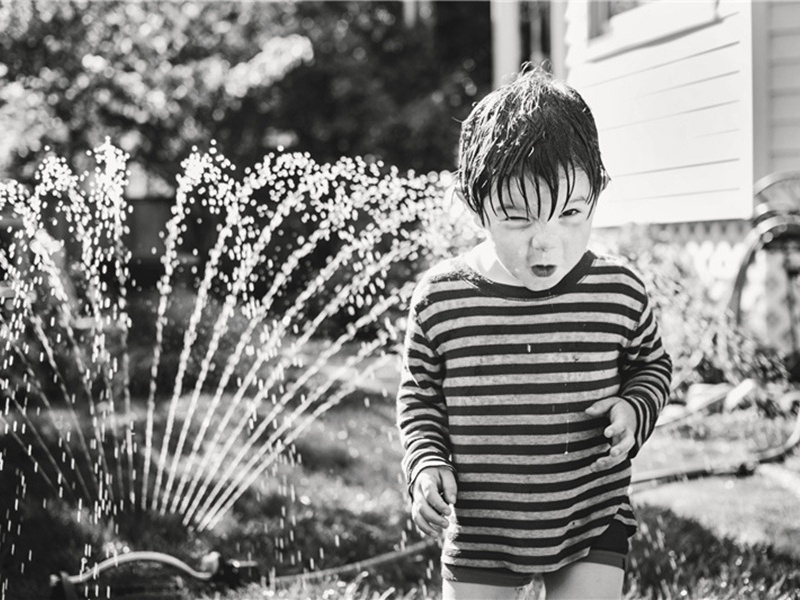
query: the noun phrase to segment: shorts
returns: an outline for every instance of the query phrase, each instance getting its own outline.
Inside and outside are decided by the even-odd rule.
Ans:
[[[442,563],[442,579],[450,581],[507,587],[524,587],[532,581],[535,575],[528,573],[519,573],[503,568],[481,568],[447,565]],[[626,526],[613,519],[605,532],[595,541],[590,550],[588,555],[579,561],[584,562],[603,564],[625,569],[626,559],[629,550],[628,533]]]

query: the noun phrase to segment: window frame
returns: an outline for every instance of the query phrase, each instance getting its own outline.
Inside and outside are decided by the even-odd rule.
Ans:
[[[674,3],[669,0],[640,0],[639,5],[609,17],[603,27],[604,31],[593,38],[587,31],[587,62],[596,62],[679,35],[705,27],[720,19],[718,3],[713,0],[695,0],[691,2],[682,2],[680,11],[675,10]],[[589,28],[596,27],[592,23],[592,12],[596,10],[595,5],[607,4],[607,2],[591,2],[589,6]]]

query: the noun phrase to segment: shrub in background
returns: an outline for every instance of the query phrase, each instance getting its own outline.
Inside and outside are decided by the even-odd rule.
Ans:
[[[619,256],[637,272],[646,284],[660,322],[663,340],[674,361],[674,401],[680,401],[688,386],[694,383],[738,383],[750,377],[763,385],[749,398],[770,414],[783,412],[776,403],[776,398],[793,387],[783,358],[777,350],[760,344],[752,333],[737,323],[728,310],[729,295],[721,297],[716,293],[719,283],[708,274],[699,273],[692,259],[683,246],[658,238],[648,226],[630,226],[612,230],[602,230],[597,236],[599,250]]]

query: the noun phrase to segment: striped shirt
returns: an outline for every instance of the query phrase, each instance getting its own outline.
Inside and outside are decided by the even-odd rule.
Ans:
[[[642,281],[626,267],[588,252],[555,287],[542,293],[490,281],[473,270],[462,257],[447,260],[424,275],[412,298],[398,401],[398,423],[405,452],[403,464],[410,489],[421,470],[432,466],[452,468],[456,474],[458,487],[455,515],[445,537],[442,561],[453,566],[503,568],[521,573],[550,572],[587,555],[593,543],[615,518],[634,533],[636,523],[627,493],[631,474],[631,459],[653,430],[659,413],[668,398],[672,362],[663,347]],[[607,453],[608,441],[603,434],[609,417],[591,417],[583,411],[596,401],[619,395],[634,407],[637,417],[634,448],[625,461],[605,471],[593,473],[589,466]]]

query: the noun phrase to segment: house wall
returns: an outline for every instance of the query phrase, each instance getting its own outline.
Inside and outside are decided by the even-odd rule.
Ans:
[[[766,139],[768,151],[764,174],[777,171],[800,170],[800,1],[764,2],[764,16],[767,27],[767,66],[768,74],[767,121],[764,125],[768,128]]]
[[[605,35],[589,40],[590,3],[583,0],[554,5],[552,32],[561,31],[564,44],[554,56],[554,71],[578,89],[591,106],[599,126],[601,146],[613,181],[601,200],[596,220],[598,242],[612,243],[617,236],[624,240],[626,222],[649,223],[647,236],[678,247],[699,273],[713,298],[726,308],[734,291],[734,279],[742,265],[751,226],[754,182],[775,171],[800,170],[800,0],[764,2],[656,0],[611,18]],[[761,251],[750,264],[740,298],[743,324],[763,343],[786,353],[797,344],[791,330],[800,321],[787,310],[787,292],[793,285],[784,268],[785,257],[779,252]]]
[[[598,226],[615,226],[626,222],[669,223],[748,218],[751,214],[753,174],[752,14],[749,2],[700,0],[691,2],[664,0],[648,3],[611,18],[608,33],[589,41],[589,2],[567,2],[563,14],[565,48],[563,70],[568,82],[579,90],[592,109],[599,127],[601,148],[613,182],[604,195],[595,220]]]

